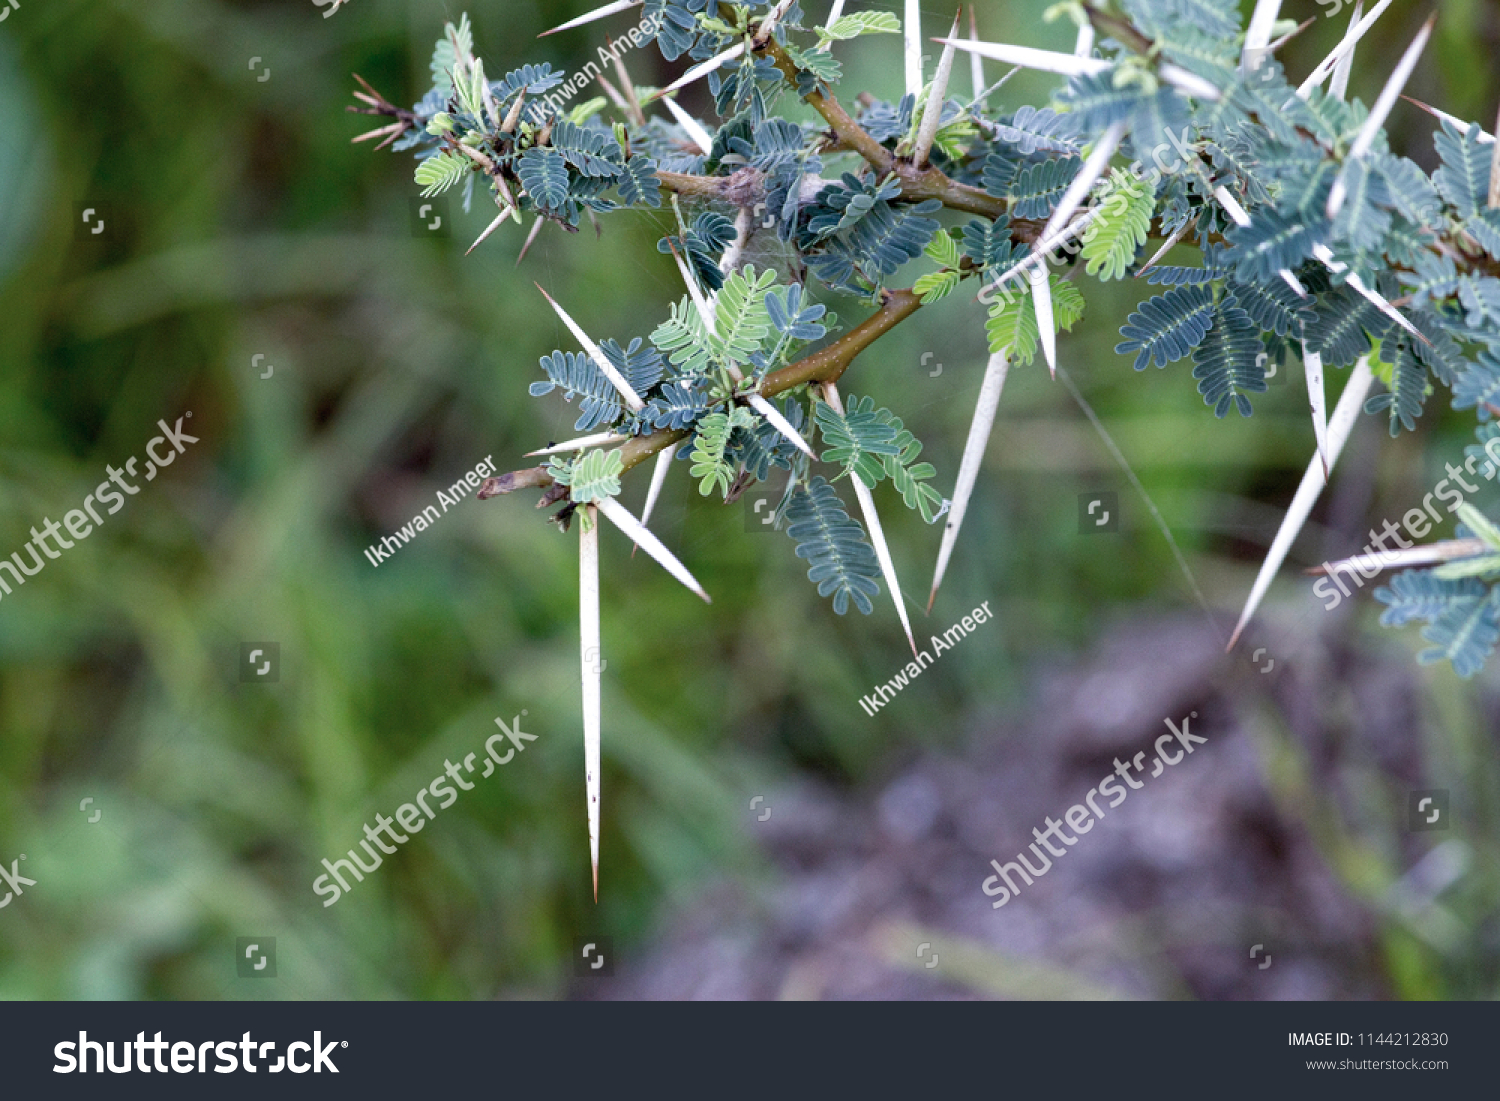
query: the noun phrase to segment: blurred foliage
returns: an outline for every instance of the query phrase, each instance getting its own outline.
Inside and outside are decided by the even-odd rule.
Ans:
[[[0,602],[0,858],[38,882],[0,913],[0,998],[458,998],[565,993],[573,936],[603,931],[627,945],[646,937],[658,912],[713,876],[764,877],[747,802],[797,771],[849,786],[877,781],[911,747],[950,744],[987,714],[1017,706],[1035,662],[1065,659],[1107,619],[1192,603],[1169,549],[1074,402],[1036,366],[1014,372],[979,490],[932,624],[938,632],[985,599],[999,616],[871,720],[855,700],[894,672],[904,645],[894,616],[834,617],[812,593],[785,537],[759,538],[742,507],[706,501],[675,471],[654,525],[716,598],[709,610],[614,533],[603,537],[605,680],[604,868],[597,910],[589,896],[577,671],[575,549],[520,497],[464,503],[376,570],[361,554],[487,455],[504,471],[526,450],[570,435],[575,407],[519,398],[543,355],[570,342],[530,283],[552,288],[599,340],[661,320],[681,283],[652,243],[672,228],[663,217],[564,238],[551,226],[519,269],[514,227],[462,256],[491,214],[452,209],[452,238],[420,240],[411,229],[412,163],[348,144],[361,125],[343,111],[355,71],[399,103],[419,95],[446,6],[355,0],[326,20],[311,2],[59,0],[21,6],[0,29],[0,548],[18,550],[31,527],[76,507],[102,478],[188,409],[199,443],[79,545]],[[1135,373],[1113,350],[1116,325],[1146,293],[1128,281],[1097,288],[1090,318],[1061,343],[1066,363],[1155,498],[1213,601],[1237,609],[1312,448],[1300,375],[1273,389],[1250,421],[1217,422],[1184,378]],[[850,384],[899,409],[951,486],[984,359],[982,307],[960,294],[917,316],[854,366]],[[344,855],[378,813],[388,815],[522,708],[537,743],[460,800],[330,910],[310,891],[323,859]],[[1431,416],[1415,436],[1388,443],[1379,422],[1361,426],[1348,456],[1365,495],[1319,508],[1331,553],[1352,551],[1370,517],[1398,516],[1463,449],[1467,416]],[[1476,719],[1486,684],[1430,673],[1420,738],[1430,780],[1489,812],[1489,831],[1469,837],[1489,871],[1465,913],[1495,909],[1495,736]],[[1411,94],[1470,117],[1495,110],[1497,26],[1492,5],[1445,2],[1437,36]],[[576,69],[603,43],[599,24],[535,44],[535,35],[588,3],[469,4],[485,54]],[[1466,996],[1461,958],[1391,927],[1386,968],[1409,996]],[[1355,836],[1340,873],[1356,889],[1361,845],[1390,848],[1389,825],[1296,786],[1293,766],[1267,775]],[[1421,13],[1389,18],[1362,49],[1350,91],[1370,102]],[[902,576],[919,592],[939,535],[890,499],[887,530]],[[987,2],[979,14],[986,37],[1067,49],[1071,29],[1036,26],[1031,4]],[[895,95],[894,37],[852,45],[848,85]],[[1121,534],[1078,538],[1078,494],[1116,488],[1125,516]],[[276,981],[238,982],[231,960],[235,936],[277,936]],[[1314,634],[1328,628],[1306,582],[1288,571],[1271,600]],[[1389,126],[1398,150],[1432,167],[1429,119],[1403,107]],[[239,683],[241,641],[280,643],[278,683]],[[1344,29],[1323,19],[1287,50],[1290,71],[1304,73]],[[1004,89],[1009,103],[1039,102],[1054,82],[1026,72]],[[1415,637],[1372,637],[1377,608],[1362,598],[1355,628],[1384,648],[1422,645]],[[663,84],[671,69],[645,54],[630,57],[639,84]],[[108,212],[106,234],[79,233],[83,205]]]

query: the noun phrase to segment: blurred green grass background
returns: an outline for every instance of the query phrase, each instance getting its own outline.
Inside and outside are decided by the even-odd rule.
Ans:
[[[873,617],[834,617],[782,535],[747,533],[742,509],[703,502],[677,470],[661,505],[659,529],[716,598],[706,609],[613,531],[604,533],[605,773],[600,905],[590,900],[577,674],[575,549],[522,496],[462,505],[376,571],[361,554],[487,455],[509,470],[526,450],[572,434],[573,406],[525,395],[540,356],[572,344],[531,284],[546,285],[595,338],[647,336],[681,288],[670,260],[653,249],[666,222],[622,216],[569,238],[550,225],[523,266],[514,226],[462,255],[492,215],[483,196],[443,240],[411,233],[412,159],[349,144],[366,120],[344,113],[357,71],[398,104],[419,99],[441,23],[467,9],[491,73],[543,59],[571,72],[631,17],[538,42],[537,33],[589,7],[586,3],[353,1],[326,21],[311,2],[26,0],[0,28],[0,552],[19,549],[33,524],[60,516],[185,410],[199,443],[64,557],[0,602],[0,857],[39,882],[0,915],[0,996],[11,998],[477,997],[563,993],[573,936],[600,927],[627,941],[647,937],[661,908],[724,874],[755,883],[771,873],[744,829],[748,797],[778,778],[805,772],[839,785],[862,785],[914,747],[949,744],[985,715],[1018,708],[1037,658],[1066,662],[1108,619],[1193,605],[1167,547],[1068,394],[1036,366],[1013,373],[977,496],[933,622],[939,631],[985,599],[1001,617],[870,720],[854,701],[893,673],[905,646],[886,599]],[[1137,375],[1112,346],[1141,285],[1088,283],[1085,323],[1062,343],[1064,362],[1146,482],[1216,605],[1235,612],[1312,448],[1300,371],[1257,403],[1254,419],[1214,421],[1182,364]],[[982,309],[958,294],[878,344],[847,375],[846,391],[874,393],[913,427],[950,490],[984,360]],[[321,859],[342,856],[377,812],[387,814],[524,707],[534,742],[328,911],[310,889]],[[1464,117],[1488,119],[1500,97],[1493,7],[1449,1],[1410,93]],[[1387,442],[1374,422],[1360,428],[1373,476],[1368,516],[1399,515],[1467,441],[1472,422],[1435,396],[1416,436]],[[1401,3],[1362,50],[1350,91],[1370,102],[1425,10]],[[885,522],[908,593],[925,593],[939,537],[890,500]],[[1039,5],[986,0],[978,11],[985,36],[1066,49],[1072,30],[1038,23]],[[847,89],[898,97],[894,38],[850,46]],[[277,935],[280,975],[275,984],[237,983],[227,961],[239,935]],[[1077,494],[1117,489],[1127,518],[1119,537],[1078,538]],[[240,641],[280,642],[277,685],[238,682]],[[1431,165],[1430,120],[1402,105],[1390,128],[1399,150]],[[1343,20],[1322,20],[1286,52],[1291,71],[1306,71],[1342,34]],[[1044,102],[1053,82],[1025,73],[1005,88],[1003,103]],[[1288,571],[1273,600],[1318,615],[1307,585]],[[1462,737],[1464,706],[1427,709],[1435,738]],[[1437,672],[1423,680],[1439,698],[1471,701],[1480,688]],[[652,51],[628,58],[640,85],[677,73]],[[90,239],[75,224],[85,204],[109,211],[109,232]],[[1416,651],[1415,634],[1380,633],[1370,645]],[[646,479],[635,478],[624,499],[638,508]],[[89,826],[80,799],[104,812]],[[863,307],[833,304],[848,323]]]

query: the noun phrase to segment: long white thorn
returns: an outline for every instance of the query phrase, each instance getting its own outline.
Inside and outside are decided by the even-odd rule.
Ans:
[[[586,505],[580,525],[580,647],[585,756],[587,816],[595,903],[598,899],[600,788],[601,680],[603,665],[601,646],[599,595],[598,511],[593,505]]]
[[[1345,100],[1349,80],[1356,51],[1351,47],[1335,66],[1329,88],[1329,95],[1341,101]],[[1363,13],[1363,0],[1357,0],[1351,16],[1349,32],[1356,26]]]
[[[1490,185],[1488,197],[1488,208],[1493,209],[1500,209],[1500,145],[1497,146],[1492,155]],[[1500,130],[1500,112],[1497,112],[1496,127]]]
[[[1050,239],[1073,214],[1102,175],[1123,136],[1126,124],[1123,120],[1112,124],[1100,138],[1079,172],[1067,188],[1039,237],[1043,241]],[[1030,272],[1035,311],[1044,355],[1052,378],[1056,377],[1056,333],[1050,281],[1044,267]],[[1035,277],[1039,270],[1042,276],[1040,280]]]
[[[1278,52],[1290,41],[1304,32],[1317,21],[1318,16],[1311,16],[1271,43],[1267,48],[1269,53],[1274,55]]]
[[[1141,278],[1152,268],[1174,247],[1178,244],[1192,226],[1192,221],[1187,221],[1171,234],[1160,248],[1136,274],[1134,278]]]
[[[1337,214],[1346,197],[1347,172],[1351,164],[1361,159],[1367,153],[1410,76],[1429,38],[1437,16],[1435,11],[1423,25],[1396,66],[1353,141],[1345,158],[1343,167],[1333,183],[1328,201],[1327,214],[1330,219]]]
[[[1214,192],[1215,198],[1238,226],[1245,227],[1252,223],[1249,215],[1224,185],[1219,185]],[[1304,299],[1308,297],[1306,290],[1289,269],[1279,269],[1278,274],[1299,297]]]
[[[943,49],[922,119],[911,162],[919,168],[926,163],[941,122],[957,48],[952,44],[959,28],[959,16],[955,15],[949,42]]]
[[[786,438],[808,457],[816,460],[817,457],[805,440],[782,414],[765,397],[758,393],[747,396],[748,404],[758,412]]]
[[[1090,57],[1094,44],[1095,36],[1092,24],[1085,21],[1078,29],[1073,54],[1078,57]]]
[[[1462,133],[1466,133],[1471,124],[1449,113],[1440,110],[1412,97],[1403,95],[1403,99],[1436,118],[1447,121]],[[1481,143],[1496,143],[1496,136],[1481,130],[1476,139]],[[1496,129],[1500,129],[1499,123]]]
[[[715,312],[683,257],[669,241],[669,248],[688,291],[707,333],[712,334],[716,331],[716,317]]]
[[[1029,275],[1034,311],[1045,359],[1048,365],[1050,375],[1055,381],[1056,375],[1056,327],[1052,294],[1050,284],[1050,273],[1044,268],[1035,268]]]
[[[1366,285],[1358,274],[1352,272],[1345,277],[1347,284],[1379,309],[1385,315],[1426,344],[1430,344],[1430,340],[1423,334],[1392,305],[1382,294]],[[1313,255],[1322,262],[1329,271],[1335,274],[1340,274],[1348,270],[1348,266],[1337,260],[1331,250],[1324,243],[1313,246]]]
[[[638,411],[644,407],[644,402],[598,347],[577,324],[565,310],[538,284],[534,284],[549,302],[559,317],[569,329],[580,344],[620,393],[631,410]]]
[[[1308,569],[1309,575],[1329,575],[1334,574],[1403,568],[1445,562],[1492,553],[1484,540],[1475,538],[1444,541],[1434,544],[1403,549],[1394,549],[1354,556]]]
[[[666,97],[661,100],[667,107],[678,123],[706,157],[712,151],[713,140],[701,123],[679,106],[673,98]]]
[[[850,478],[883,573],[914,656],[918,655],[905,603],[890,553],[869,487],[864,484],[857,473],[851,473]],[[844,411],[835,382],[822,383],[823,394],[832,409],[842,415]]]
[[[706,76],[728,62],[741,56],[745,50],[745,44],[741,42],[720,54],[693,67],[671,84],[643,100],[643,105],[648,105],[655,99],[671,95],[680,89]]]
[[[834,0],[825,26],[832,26],[838,19],[842,17],[845,0]]]
[[[682,563],[665,547],[655,535],[613,498],[604,497],[596,502],[600,513],[607,517],[639,546],[646,551],[676,579],[707,603],[712,603],[711,599],[698,582]]]
[[[1163,63],[1159,66],[1158,76],[1184,94],[1208,101],[1216,101],[1222,97],[1222,90],[1211,82],[1186,69],[1170,63]]]
[[[1325,484],[1320,456],[1315,454],[1312,458],[1291,504],[1257,577],[1243,612],[1226,649],[1231,651],[1254,614],[1302,527]],[[1358,417],[1373,380],[1367,356],[1361,356],[1353,369],[1329,424],[1329,464],[1335,463]]]
[[[914,100],[920,96],[924,84],[923,73],[923,59],[921,37],[921,17],[920,0],[905,0],[905,17],[903,21],[905,73],[906,92],[913,96]]]
[[[769,41],[774,30],[791,5],[792,0],[781,0],[761,23],[756,36],[757,42],[765,42]]]
[[[613,62],[623,95],[627,103],[627,114],[637,127],[644,127],[647,122],[636,92],[636,86],[627,68],[624,60],[626,51],[624,48],[615,48],[613,52]]]
[[[1279,12],[1280,0],[1257,0],[1246,34],[1241,63],[1242,72],[1247,75],[1256,69],[1265,55],[1264,51],[1270,42],[1270,37]]]
[[[631,437],[609,432],[603,432],[566,441],[541,449],[526,453],[525,457],[547,456],[599,446],[604,446],[627,441]]]
[[[1013,65],[1070,76],[1081,75],[1094,75],[1108,70],[1113,63],[1108,60],[1080,57],[1074,55],[1028,47],[966,40],[933,39],[947,46],[951,42],[959,49]]]
[[[599,20],[640,5],[644,0],[616,0],[610,3],[547,31],[543,32],[537,37],[543,37],[561,32]]]
[[[1127,123],[1122,120],[1110,125],[1099,139],[1081,168],[1061,197],[1054,211],[1038,237],[1039,242],[1048,240],[1070,219],[1107,168],[1110,160],[1122,139]]]
[[[516,259],[516,266],[519,266],[538,237],[545,220],[544,216],[538,215],[535,220],[521,251]]]
[[[1003,389],[1008,373],[1008,349],[1003,349],[989,358],[958,473],[956,485],[943,535],[927,609],[930,614],[938,590],[947,570],[990,438]]]
[[[657,454],[651,481],[649,485],[647,497],[643,507],[640,519],[643,525],[648,523],[658,501],[671,466],[676,456],[678,445],[674,443],[669,445]]]
[[[970,52],[971,76],[974,101],[982,113],[985,109],[986,88],[983,59],[979,54]],[[970,4],[970,39],[974,42],[978,42],[977,17],[977,8],[976,4]]]
[[[477,238],[464,255],[471,253],[504,222],[510,217],[513,207],[506,206],[502,208],[497,216]]]
[[[609,98],[616,108],[634,119],[634,114],[632,106],[625,98],[617,86],[601,73],[597,79]]]
[[[1298,88],[1296,94],[1300,98],[1307,99],[1313,88],[1321,85],[1344,54],[1353,49],[1357,43],[1392,2],[1392,0],[1379,0],[1379,3],[1352,28],[1330,54],[1321,61]]]
[[[1325,484],[1329,474],[1326,401],[1323,368],[1320,354],[1307,349],[1305,340],[1302,344],[1302,356],[1317,450],[1322,466]]]

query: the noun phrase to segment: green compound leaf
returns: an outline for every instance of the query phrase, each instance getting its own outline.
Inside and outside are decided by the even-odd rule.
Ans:
[[[820,39],[819,48],[825,48],[830,42],[849,40],[866,34],[885,33],[902,33],[901,21],[894,13],[881,11],[847,13],[829,26],[815,29]]]
[[[589,503],[603,498],[618,496],[621,487],[619,479],[623,471],[623,460],[620,451],[616,449],[607,451],[594,450],[587,453],[572,465],[569,497],[576,503]]]
[[[1377,589],[1374,594],[1375,598],[1389,607],[1381,614],[1380,623],[1384,626],[1402,626],[1417,620],[1432,621],[1440,617],[1454,601],[1483,595],[1485,589],[1476,579],[1446,580],[1438,577],[1430,570],[1409,570],[1394,575],[1390,586]]]
[[[1130,315],[1120,332],[1126,339],[1115,347],[1118,354],[1138,353],[1133,368],[1139,372],[1153,362],[1159,368],[1188,355],[1204,338],[1212,322],[1214,295],[1209,287],[1201,285],[1178,286],[1161,295],[1149,299]]]
[[[719,293],[716,310],[716,332],[712,341],[721,358],[733,363],[745,363],[759,350],[771,331],[770,317],[765,303],[766,295],[776,281],[776,271],[768,269],[758,274],[754,266],[749,264],[735,272],[728,277]]]
[[[923,252],[942,267],[955,269],[960,266],[963,256],[962,250],[952,235],[945,231],[937,234],[927,246]]]
[[[689,299],[684,298],[671,306],[670,317],[651,334],[651,341],[684,374],[697,376],[704,373],[712,366],[713,350],[700,313]]]
[[[586,128],[563,119],[555,125],[551,137],[551,144],[581,175],[592,178],[615,178],[622,170],[622,151],[612,134]]]
[[[833,596],[833,610],[840,615],[846,614],[851,598],[862,613],[868,615],[874,611],[871,597],[879,593],[880,566],[874,551],[866,540],[863,526],[849,517],[836,492],[821,476],[815,476],[807,486],[796,486],[787,508],[788,534],[797,544],[796,555],[812,563],[807,575],[818,587],[820,596]]]
[[[1195,365],[1193,376],[1199,380],[1198,389],[1207,404],[1213,406],[1216,417],[1223,418],[1233,403],[1242,417],[1252,416],[1252,406],[1246,394],[1266,392],[1263,349],[1258,328],[1246,311],[1238,306],[1232,296],[1226,294],[1214,308],[1212,326],[1193,354]]]
[[[951,270],[924,275],[916,280],[913,289],[924,305],[930,305],[946,297],[961,284],[962,276],[960,272]]]
[[[555,149],[533,147],[524,154],[518,163],[517,171],[526,190],[539,209],[556,213],[563,212],[569,196],[569,176],[567,163],[562,154]]]
[[[1370,397],[1364,407],[1366,414],[1372,414],[1384,410],[1388,412],[1390,436],[1397,437],[1402,427],[1409,431],[1415,431],[1415,418],[1421,415],[1426,397],[1430,390],[1426,368],[1406,341],[1402,340],[1393,344],[1388,342],[1381,345],[1382,362],[1375,373],[1388,386],[1388,392]],[[1387,356],[1392,357],[1391,361],[1385,362]]]
[[[472,57],[472,33],[468,17],[465,12],[456,27],[451,23],[445,24],[444,37],[437,42],[430,64],[430,70],[434,87],[442,91],[445,97],[454,93],[452,75],[460,57]]]
[[[918,511],[926,523],[931,524],[936,521],[942,510],[944,499],[934,487],[926,483],[937,474],[931,463],[916,462],[924,446],[904,425],[901,419],[889,414],[889,422],[897,433],[895,442],[900,451],[898,455],[886,456],[884,460],[886,471],[907,507]]]
[[[1463,134],[1445,120],[1440,131],[1435,136],[1435,144],[1444,165],[1434,173],[1433,181],[1444,198],[1455,207],[1462,218],[1467,219],[1486,206],[1490,179],[1492,150],[1478,141],[1480,126],[1474,122]]]
[[[1471,677],[1482,668],[1500,640],[1500,607],[1495,596],[1500,590],[1493,589],[1483,595],[1454,601],[1433,624],[1423,629],[1422,636],[1435,646],[1418,654],[1418,662],[1428,664],[1447,659],[1461,678]]]
[[[636,153],[623,163],[617,185],[621,197],[630,205],[643,205],[654,208],[660,208],[662,203],[656,162],[646,155]]]
[[[850,395],[845,404],[845,412],[841,415],[825,402],[816,403],[815,419],[829,447],[821,456],[822,461],[842,465],[846,474],[854,471],[866,486],[872,487],[887,474],[883,458],[899,456],[901,449],[897,442],[897,429],[890,423],[893,418],[888,409],[876,411],[873,399],[869,397],[857,398]]]
[[[1128,172],[1114,168],[1106,190],[1099,200],[1100,214],[1085,233],[1082,250],[1088,274],[1104,281],[1122,278],[1149,234],[1155,202],[1151,188]]]
[[[700,481],[700,494],[709,496],[717,484],[722,495],[727,496],[735,471],[734,465],[725,459],[730,437],[735,428],[755,429],[756,419],[745,407],[736,406],[731,413],[718,412],[705,415],[697,423],[690,475]]]
[[[430,197],[445,192],[460,181],[471,166],[471,162],[466,158],[448,151],[443,151],[421,162],[417,167],[414,174],[415,182],[424,188],[421,197]]]
[[[1009,297],[997,297],[990,307],[990,316],[986,327],[989,338],[989,351],[993,354],[1009,348],[1008,357],[1012,363],[1029,364],[1033,361],[1039,342],[1039,331],[1032,296],[1029,289],[1022,293],[1014,293]],[[1055,326],[1059,330],[1069,330],[1081,318],[1084,308],[1084,298],[1075,285],[1049,273],[1053,302]]]
[[[1083,165],[1077,156],[1039,161],[1022,169],[1009,189],[1010,213],[1013,218],[1043,220],[1051,215],[1057,202]]]

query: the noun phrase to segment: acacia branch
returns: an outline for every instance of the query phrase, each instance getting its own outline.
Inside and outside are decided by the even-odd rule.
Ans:
[[[800,360],[767,375],[758,391],[768,399],[809,382],[836,382],[863,351],[921,308],[921,299],[913,290],[884,291],[881,308],[859,325],[832,343]],[[538,508],[562,499],[554,494],[554,479],[543,465],[508,473],[485,481],[478,494],[480,500],[529,488],[549,488]],[[635,437],[618,449],[625,472],[671,445],[691,435],[689,430],[661,429],[649,435]]]
[[[997,219],[1007,212],[1007,202],[982,190],[956,182],[936,167],[919,168],[906,158],[897,157],[856,122],[832,95],[815,90],[804,99],[829,125],[833,133],[832,147],[856,152],[882,176],[894,172],[901,185],[903,198],[915,201],[937,198],[949,208]],[[755,52],[769,55],[792,87],[797,85],[797,66],[781,46],[771,39]]]

